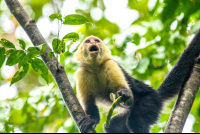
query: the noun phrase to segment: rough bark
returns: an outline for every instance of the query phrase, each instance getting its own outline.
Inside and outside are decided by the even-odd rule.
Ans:
[[[177,100],[176,103],[172,112],[166,128],[165,131],[165,133],[181,133],[183,129],[184,125],[190,111],[194,101],[196,94],[197,93],[200,86],[200,55],[196,60],[196,62],[193,69],[190,77],[187,82],[186,82],[184,87],[180,92]]]
[[[64,67],[59,64],[55,56],[54,56],[51,58],[49,58],[48,53],[51,49],[48,45],[38,29],[36,25],[35,20],[31,19],[27,13],[18,1],[19,0],[5,0],[6,3],[9,9],[12,14],[23,28],[29,37],[35,47],[36,46],[46,43],[47,44],[46,48],[45,53],[41,55],[41,57],[44,62],[51,73],[58,86],[61,93],[64,101],[67,107],[69,112],[73,118],[75,122],[79,129],[78,123],[85,115],[85,114],[75,95],[65,72]],[[95,132],[92,128],[87,132]]]

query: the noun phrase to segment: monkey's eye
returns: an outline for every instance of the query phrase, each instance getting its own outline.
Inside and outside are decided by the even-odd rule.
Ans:
[[[99,40],[95,40],[96,44],[97,43],[101,42]]]
[[[86,43],[90,43],[90,40],[87,40]]]

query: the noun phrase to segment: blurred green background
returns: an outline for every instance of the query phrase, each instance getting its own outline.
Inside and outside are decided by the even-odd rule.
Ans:
[[[167,74],[175,64],[180,55],[192,39],[197,31],[200,27],[200,0],[53,0],[19,0],[20,2],[31,17],[36,20],[38,26],[42,34],[50,46],[53,38],[57,37],[58,31],[58,24],[57,20],[51,21],[48,16],[54,13],[60,13],[64,16],[77,13],[86,17],[91,23],[78,26],[62,26],[60,31],[59,38],[62,38],[66,34],[72,32],[77,32],[81,38],[77,42],[67,41],[66,44],[67,51],[59,56],[60,63],[64,66],[68,77],[75,92],[76,92],[75,82],[73,76],[78,67],[77,63],[73,60],[73,54],[82,40],[89,35],[94,35],[102,39],[105,44],[111,51],[114,59],[120,63],[128,73],[134,77],[139,79],[152,86],[156,89],[162,82]],[[31,67],[29,73],[21,80],[10,87],[9,85],[13,75],[17,70],[16,66],[11,67],[4,65],[0,71],[0,133],[17,132],[61,132],[72,133],[79,132],[63,102],[60,92],[51,75],[49,75],[50,81],[48,85]],[[19,49],[18,39],[24,39],[28,45],[32,46],[31,42],[29,38],[10,13],[6,5],[4,0],[0,0],[0,39],[5,38],[13,42]],[[183,132],[200,132],[200,93],[198,93],[189,116],[186,122]],[[158,122],[152,128],[152,133],[163,132],[175,101],[175,98],[165,106]],[[102,127],[106,117],[107,112],[105,108],[100,107],[101,114],[101,122],[96,128],[96,132],[104,132]]]

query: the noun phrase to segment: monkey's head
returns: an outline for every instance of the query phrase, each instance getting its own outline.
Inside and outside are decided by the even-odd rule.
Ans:
[[[77,50],[75,54],[75,56],[76,60],[82,63],[87,63],[87,64],[92,62],[93,61],[100,63],[102,63],[104,60],[112,58],[111,57],[111,53],[109,49],[105,46],[101,39],[98,38],[94,36],[90,36],[83,40],[83,41]]]

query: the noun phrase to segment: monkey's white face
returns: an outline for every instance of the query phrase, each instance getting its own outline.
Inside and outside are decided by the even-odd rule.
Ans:
[[[87,52],[86,56],[89,52],[90,56],[94,57],[99,56],[97,55],[101,52],[102,42],[100,39],[94,36],[90,36],[86,38],[83,42],[84,49],[85,48],[87,49],[86,52],[87,50],[86,54]]]
[[[83,40],[83,41],[77,50],[75,54],[75,57],[78,62],[79,60],[79,63],[86,63],[88,64],[92,63],[96,62],[94,63],[100,64],[107,59],[110,59],[111,57],[111,53],[109,49],[105,46],[101,39],[98,38],[94,36],[90,36]],[[93,61],[95,62],[91,62],[92,61]]]

